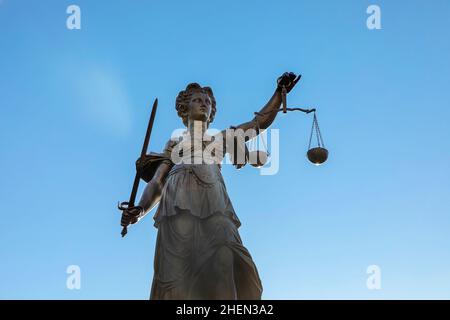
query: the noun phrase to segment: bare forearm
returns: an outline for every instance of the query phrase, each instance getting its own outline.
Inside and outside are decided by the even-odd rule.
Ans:
[[[161,197],[162,187],[163,187],[161,183],[156,179],[153,179],[149,181],[149,182],[146,186],[140,200],[138,205],[142,207],[145,210],[139,218],[142,219],[159,201]]]
[[[258,112],[257,112],[255,117],[250,121],[242,124],[235,128],[237,128],[246,131],[250,129],[257,129],[259,126],[260,132],[255,133],[258,134],[269,127],[273,122],[277,115],[281,105],[282,101],[282,88],[286,89],[286,93],[289,93],[294,87],[301,77],[300,75],[298,76],[291,72],[285,72],[282,76],[278,78],[277,83],[277,87],[274,93],[270,99],[264,107]],[[247,134],[251,139],[254,134]]]
[[[139,202],[139,206],[143,207],[143,212],[138,219],[142,219],[160,200],[162,192],[166,177],[171,168],[171,163],[164,162],[160,165],[152,179],[150,180],[146,186]]]
[[[277,115],[282,101],[281,94],[281,90],[277,88],[271,98],[267,103],[258,113],[252,121],[258,121],[260,129],[263,130],[267,129],[273,122]]]
[[[258,123],[259,127],[262,131],[268,128],[272,124],[278,113],[281,103],[281,90],[276,89],[272,96],[266,104],[255,116],[251,121],[242,124],[236,127],[245,131],[249,129],[256,129],[255,125]]]

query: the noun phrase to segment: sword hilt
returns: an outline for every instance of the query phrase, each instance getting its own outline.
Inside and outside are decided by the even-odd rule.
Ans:
[[[118,204],[118,209],[122,211],[122,216],[125,212],[125,211],[130,215],[135,217],[139,217],[139,216],[142,211],[142,207],[138,206],[130,205],[130,202],[126,201],[123,202],[119,203]],[[123,226],[121,233],[122,237],[124,237],[127,233],[127,226]]]

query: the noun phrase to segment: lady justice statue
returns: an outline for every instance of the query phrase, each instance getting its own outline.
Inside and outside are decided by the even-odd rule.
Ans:
[[[238,231],[240,223],[228,195],[221,172],[221,161],[226,153],[235,155],[236,148],[226,141],[223,148],[215,148],[211,158],[204,150],[211,142],[223,142],[225,130],[208,142],[204,137],[209,125],[213,122],[216,112],[216,103],[211,87],[202,87],[196,83],[191,83],[176,97],[176,111],[186,127],[185,133],[177,140],[171,139],[166,145],[162,153],[151,153],[138,159],[136,165],[141,178],[148,182],[137,206],[133,206],[123,209],[121,225],[125,227],[139,221],[159,202],[159,206],[154,216],[155,226],[158,230],[154,263],[154,274],[150,299],[261,299],[262,286],[257,269],[248,250],[244,247]],[[267,103],[256,115],[254,119],[231,128],[241,129],[245,132],[253,132],[253,138],[271,125],[279,111],[282,100],[282,94],[291,91],[299,79],[294,73],[284,73],[278,80],[275,92]],[[237,169],[244,164],[235,162]]]

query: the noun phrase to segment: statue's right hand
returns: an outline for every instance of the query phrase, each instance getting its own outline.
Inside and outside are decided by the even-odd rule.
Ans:
[[[291,72],[286,72],[278,78],[277,83],[277,84],[279,88],[283,86],[286,88],[288,94],[291,90],[292,90],[301,77],[301,75],[298,75],[298,77],[295,73]]]
[[[135,206],[126,209],[122,211],[121,226],[127,226],[131,224],[135,224],[137,221],[138,223],[139,217],[143,215],[144,209],[140,206]]]

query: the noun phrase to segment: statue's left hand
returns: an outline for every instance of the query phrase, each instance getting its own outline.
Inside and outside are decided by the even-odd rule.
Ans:
[[[138,206],[134,206],[123,210],[122,215],[121,222],[121,226],[127,226],[131,224],[135,224],[139,219],[143,212],[144,211],[142,207]]]
[[[301,75],[296,76],[296,74],[292,72],[285,72],[283,75],[278,78],[277,82],[278,88],[285,87],[287,92],[289,93],[294,87],[301,77]]]

